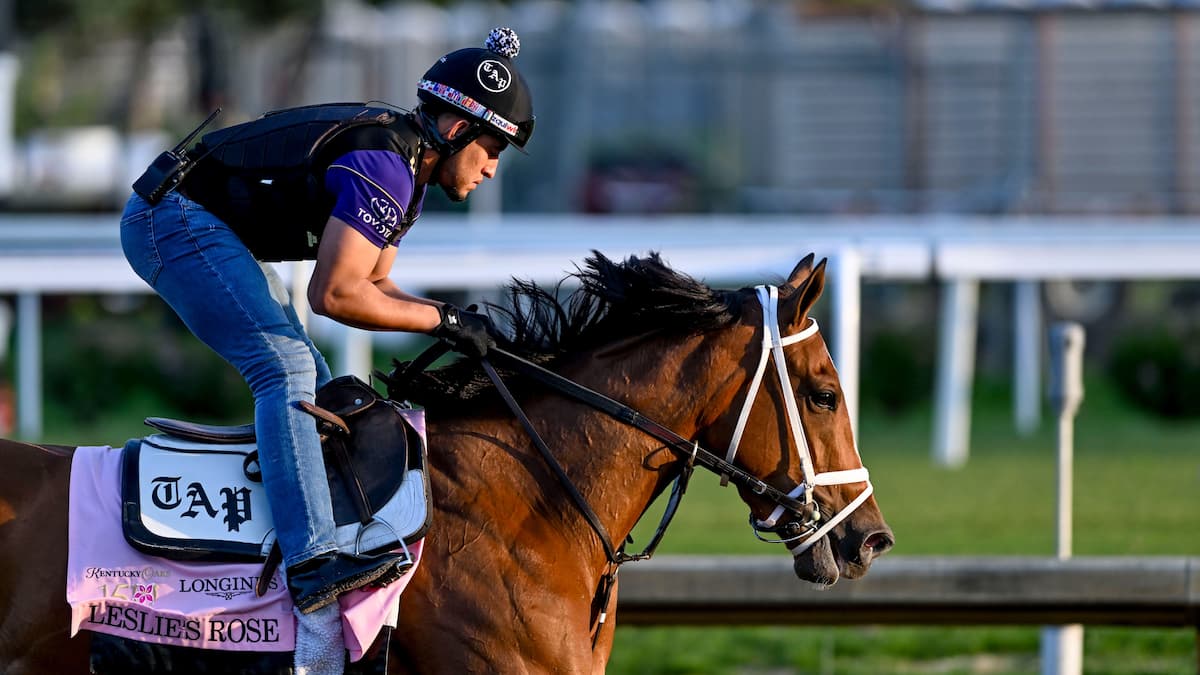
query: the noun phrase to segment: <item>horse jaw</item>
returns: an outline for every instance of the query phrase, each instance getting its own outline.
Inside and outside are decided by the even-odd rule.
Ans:
[[[827,588],[835,584],[840,576],[839,563],[832,547],[830,537],[825,536],[801,554],[794,556],[794,571],[798,578],[804,581],[810,582],[820,588]]]

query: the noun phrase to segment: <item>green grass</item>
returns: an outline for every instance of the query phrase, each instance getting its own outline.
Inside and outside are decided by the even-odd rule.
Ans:
[[[1038,629],[1018,627],[963,628],[955,627],[908,628],[904,627],[804,628],[765,627],[761,628],[619,628],[608,673],[683,674],[825,674],[864,675],[954,673],[1039,674]],[[1196,672],[1192,655],[1194,633],[1190,630],[1088,628],[1085,633],[1085,672],[1094,675],[1122,675],[1183,674]]]
[[[896,555],[1051,555],[1054,551],[1055,468],[1055,416],[1047,410],[1040,432],[1026,439],[1013,432],[1008,391],[981,382],[975,400],[970,459],[965,467],[955,470],[935,467],[930,458],[932,415],[927,408],[894,420],[865,410],[860,428],[860,448],[875,485],[879,504],[897,537]],[[884,673],[1040,673],[1037,627],[866,627],[777,627],[744,628],[618,627],[610,674],[763,673],[879,674]],[[1074,552],[1079,555],[1200,555],[1200,423],[1168,423],[1133,412],[1101,381],[1091,382],[1075,426]],[[665,553],[788,554],[754,540],[746,524],[746,509],[731,489],[721,489],[710,476],[698,474],[660,551]],[[1090,627],[1085,632],[1085,672],[1092,674],[1195,673],[1196,658],[1194,630]],[[637,530],[643,542],[649,528]]]
[[[233,424],[251,421],[252,413],[248,406],[245,419],[233,420],[203,420],[166,404],[145,390],[133,390],[118,409],[107,412],[88,422],[80,422],[68,406],[60,402],[48,402],[44,411],[43,430],[39,442],[68,445],[102,445],[119,446],[129,439],[143,436],[154,431],[142,423],[145,417],[155,416]]]

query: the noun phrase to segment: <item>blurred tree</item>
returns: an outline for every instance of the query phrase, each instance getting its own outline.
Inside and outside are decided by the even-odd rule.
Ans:
[[[255,25],[263,25],[298,16],[319,16],[325,4],[324,0],[259,0],[249,3],[236,0],[109,0],[101,4],[90,0],[11,0],[13,5],[13,19],[16,29],[24,33],[51,31],[72,33],[76,36],[100,39],[121,37],[130,35],[150,38],[179,18],[202,11],[216,11],[238,16]],[[367,4],[380,4],[379,0],[372,0]]]
[[[163,0],[0,0],[0,40],[6,24],[31,43],[51,43],[67,62],[86,58],[97,43],[126,39],[133,43],[132,67],[113,108],[107,113],[112,124],[126,131],[141,128],[160,128],[164,123],[159,114],[149,105],[147,67],[155,40],[182,21],[191,20],[195,29],[187,33],[195,43],[192,53],[198,58],[199,73],[194,113],[205,114],[214,106],[223,104],[229,62],[222,54],[219,37],[235,25],[262,27],[290,20],[299,20],[309,27],[309,39],[303,41],[302,53],[289,60],[294,66],[293,77],[299,77],[316,38],[327,0]],[[385,0],[365,0],[372,5],[382,5]],[[53,68],[48,77],[56,76]]]
[[[111,123],[125,130],[162,126],[160,115],[148,103],[148,79],[146,72],[152,46],[162,33],[188,17],[195,17],[197,29],[192,33],[197,43],[194,53],[198,55],[201,86],[197,94],[197,108],[204,108],[223,98],[215,88],[221,88],[226,80],[213,38],[220,16],[239,18],[254,24],[276,21],[299,15],[315,17],[321,12],[322,0],[269,0],[247,3],[228,0],[110,0],[100,3],[89,0],[12,0],[13,24],[18,34],[47,38],[65,51],[66,60],[84,58],[97,42],[131,39],[133,46],[132,67],[113,108],[108,113]]]

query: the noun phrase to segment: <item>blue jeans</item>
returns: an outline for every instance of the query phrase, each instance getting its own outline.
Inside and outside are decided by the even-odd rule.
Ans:
[[[331,378],[326,362],[303,329],[287,291],[275,271],[255,259],[229,226],[198,204],[172,192],[153,208],[135,193],[128,202],[121,223],[122,248],[134,271],[172,307],[191,331],[239,371],[253,392],[255,424],[262,476],[285,563],[290,566],[336,549],[333,513],[315,420],[293,405],[300,400],[313,402],[316,389]]]

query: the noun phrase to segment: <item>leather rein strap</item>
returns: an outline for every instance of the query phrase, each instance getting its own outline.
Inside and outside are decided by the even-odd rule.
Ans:
[[[616,585],[616,575],[622,563],[650,558],[665,532],[677,509],[691,474],[698,444],[693,444],[689,460],[676,481],[658,528],[645,549],[637,555],[625,554],[623,543],[620,549],[615,548],[608,532],[586,499],[578,490],[513,396],[488,358],[482,358],[480,364],[499,393],[591,527],[602,544],[609,564],[600,581],[597,594],[598,612],[591,644],[595,648],[607,618],[607,608]],[[612,415],[614,411],[619,411],[618,419],[629,424],[636,419],[646,420],[633,410],[522,358],[493,346],[488,353],[501,358],[508,366],[592,407]],[[661,426],[656,426],[686,444],[686,440]]]
[[[802,513],[806,506],[800,501],[704,448],[633,409],[610,398],[576,383],[523,358],[499,348],[490,348],[487,355],[511,370],[535,380],[564,395],[603,413],[625,424],[636,428],[659,441],[682,458],[700,465],[719,475],[729,475],[730,481],[797,513]]]
[[[534,444],[599,538],[609,561],[613,563],[619,563],[618,553],[598,516],[567,475],[561,465],[555,458],[547,445],[536,430],[499,375],[487,358],[483,358],[479,362],[503,399],[520,423]],[[493,348],[488,353],[500,352]],[[510,354],[505,355],[514,358],[520,358]]]

